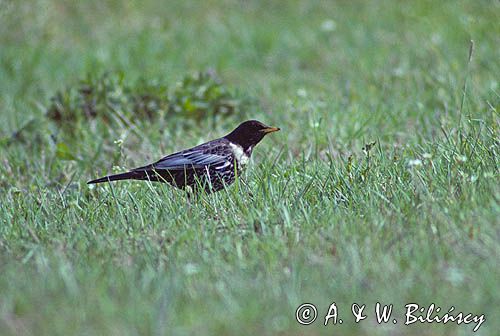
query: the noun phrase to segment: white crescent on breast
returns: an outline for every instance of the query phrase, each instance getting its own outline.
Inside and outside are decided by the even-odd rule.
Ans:
[[[246,154],[242,147],[242,146],[236,144],[230,143],[230,146],[235,158],[237,162],[240,166],[244,166],[248,164],[249,159],[249,155]]]

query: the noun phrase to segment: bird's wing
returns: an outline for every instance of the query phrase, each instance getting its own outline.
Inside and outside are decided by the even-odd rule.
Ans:
[[[232,152],[224,146],[213,146],[201,145],[190,149],[172,154],[165,157],[150,166],[138,168],[136,169],[140,170],[145,168],[161,170],[176,170],[193,169],[204,168],[208,166],[217,166],[226,162],[226,161],[231,159]]]

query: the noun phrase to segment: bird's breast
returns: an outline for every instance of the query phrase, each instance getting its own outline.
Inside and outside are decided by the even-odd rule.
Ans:
[[[249,163],[250,155],[244,151],[244,149],[239,145],[231,143],[230,146],[237,163],[241,167],[245,166]]]

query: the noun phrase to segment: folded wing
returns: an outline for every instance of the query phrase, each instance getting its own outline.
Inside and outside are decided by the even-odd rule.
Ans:
[[[223,165],[231,159],[232,152],[227,148],[223,146],[215,147],[199,146],[194,148],[180,152],[167,156],[152,164],[147,166],[134,169],[134,171],[145,170],[170,170],[168,171],[177,170],[183,170],[197,169],[209,167],[216,167]]]

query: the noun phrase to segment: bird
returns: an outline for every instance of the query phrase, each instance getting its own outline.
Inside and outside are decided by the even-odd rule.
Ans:
[[[136,168],[124,173],[106,176],[86,182],[89,184],[95,184],[114,181],[127,180],[141,180],[168,183],[177,188],[194,192],[203,189],[208,193],[219,191],[232,184],[247,165],[254,148],[266,135],[280,130],[280,128],[267,126],[258,120],[248,120],[243,122],[231,132],[223,137],[166,156],[151,164]]]

